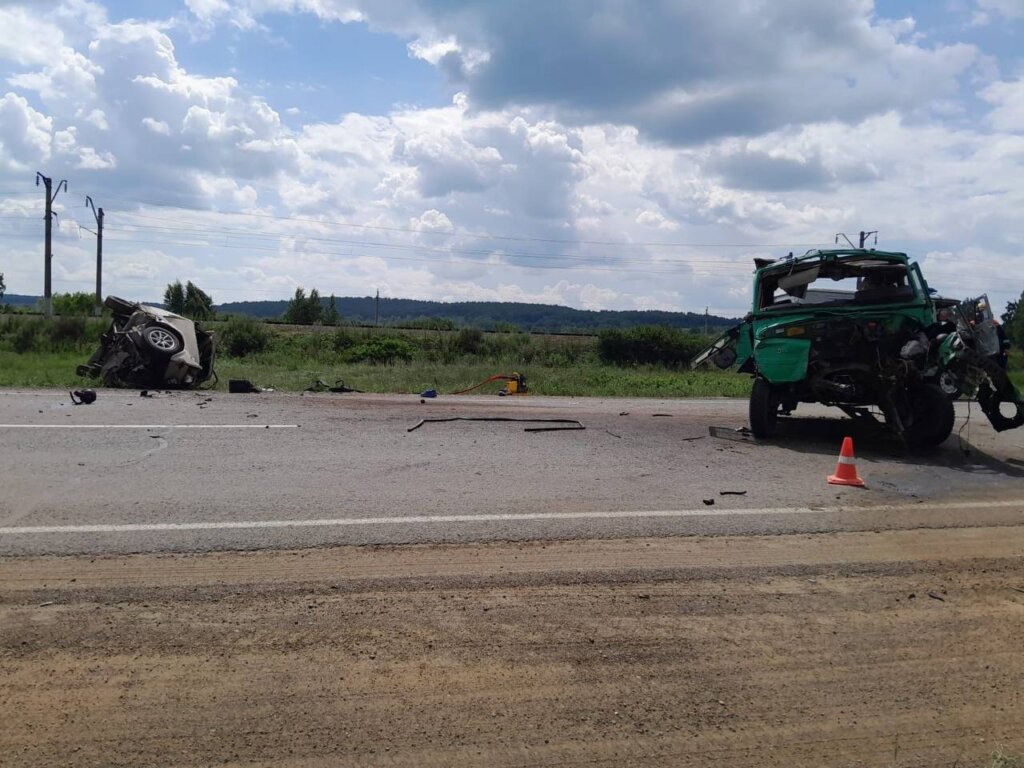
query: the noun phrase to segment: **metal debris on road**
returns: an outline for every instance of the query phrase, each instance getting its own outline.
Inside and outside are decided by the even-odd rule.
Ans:
[[[85,389],[81,390],[75,390],[69,393],[73,405],[90,404],[96,401],[97,397],[96,392],[91,389]]]
[[[259,387],[255,386],[249,379],[230,379],[228,383],[228,392],[234,394],[257,393],[262,391]]]
[[[573,426],[543,427],[530,427],[524,428],[524,432],[565,431],[573,431],[584,430],[585,426],[579,421],[575,419],[548,419],[501,417],[443,417],[422,419],[415,425],[407,429],[407,432],[415,431],[426,423],[434,423],[460,421],[493,422],[515,422],[560,424]]]
[[[719,494],[721,496],[743,496],[747,494],[747,490],[739,491],[735,491],[727,490],[725,491],[720,491]]]
[[[745,427],[733,428],[717,426],[709,426],[709,436],[735,441],[755,443],[758,441],[749,429]]]

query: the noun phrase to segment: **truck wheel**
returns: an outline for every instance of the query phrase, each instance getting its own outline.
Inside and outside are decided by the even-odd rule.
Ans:
[[[163,325],[154,324],[146,327],[143,331],[142,336],[149,349],[159,355],[169,357],[183,350],[183,341],[177,333]]]
[[[939,387],[932,385],[921,385],[908,392],[911,422],[905,430],[905,437],[908,447],[915,449],[925,449],[939,446],[952,432],[955,420],[955,414],[953,402],[949,398]]]
[[[757,377],[754,381],[749,403],[749,418],[752,432],[756,438],[771,438],[776,430],[780,399],[776,389],[765,379]]]

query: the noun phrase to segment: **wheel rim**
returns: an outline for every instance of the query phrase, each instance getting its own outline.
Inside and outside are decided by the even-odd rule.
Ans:
[[[177,340],[175,336],[168,331],[162,328],[156,327],[147,330],[147,338],[153,346],[163,351],[171,352],[177,347]]]

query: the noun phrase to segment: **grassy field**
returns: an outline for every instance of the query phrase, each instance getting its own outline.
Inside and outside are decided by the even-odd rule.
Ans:
[[[273,328],[215,324],[221,335],[221,352],[216,365],[219,381],[215,388],[225,390],[229,379],[245,378],[261,387],[290,391],[303,390],[319,379],[330,385],[341,379],[347,386],[368,392],[417,393],[430,388],[446,394],[477,384],[493,374],[524,373],[531,392],[543,395],[631,397],[746,397],[751,387],[748,375],[713,370],[689,371],[685,365],[613,365],[600,361],[596,337],[554,336],[470,331],[437,331],[353,328]],[[107,325],[102,321],[71,318],[48,323],[0,317],[0,387],[77,387],[94,384],[75,375],[76,366],[86,361],[95,348],[95,340]],[[1012,351],[1011,378],[1024,391],[1024,352]],[[496,393],[503,385],[497,381],[479,389],[483,393]],[[705,340],[690,336],[682,341],[698,349]],[[245,352],[231,355],[231,347],[240,343]]]
[[[687,397],[734,396],[745,397],[749,391],[749,378],[743,375],[715,372],[678,372],[652,366],[624,369],[592,363],[558,367],[547,365],[518,365],[483,361],[446,364],[417,361],[384,365],[366,363],[326,365],[302,359],[287,363],[260,360],[258,356],[238,359],[226,358],[219,361],[216,368],[220,380],[215,389],[226,390],[228,378],[245,378],[262,387],[290,391],[303,390],[318,378],[332,385],[340,378],[349,387],[370,392],[395,393],[414,393],[433,388],[443,394],[471,386],[494,374],[524,373],[531,391],[536,394],[576,396]],[[0,387],[49,387],[72,388],[96,384],[75,375],[75,367],[88,357],[76,352],[35,353],[21,354],[0,350]],[[502,388],[500,381],[477,390],[482,393],[495,393]]]

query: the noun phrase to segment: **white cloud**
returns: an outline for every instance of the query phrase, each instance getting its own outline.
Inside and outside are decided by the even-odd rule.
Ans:
[[[988,115],[988,121],[996,130],[1019,133],[1024,133],[1024,80],[1019,79],[1011,82],[1003,81],[993,83],[981,92],[981,98],[994,107]]]
[[[980,10],[976,20],[982,23],[988,23],[991,19],[993,13],[1012,20],[1024,18],[1024,0],[977,0],[977,4]]]
[[[63,46],[64,36],[61,30],[55,25],[33,13],[28,8],[17,5],[0,6],[0,29],[3,33],[0,37],[0,60],[10,60],[21,66],[36,65],[46,65],[52,59],[55,49],[59,49]]]
[[[166,136],[170,136],[171,130],[167,122],[148,117],[142,118],[142,125],[153,133]]]
[[[26,171],[35,164],[43,163],[50,158],[53,126],[52,120],[30,106],[26,98],[13,93],[7,93],[0,100],[0,167],[13,171]]]

